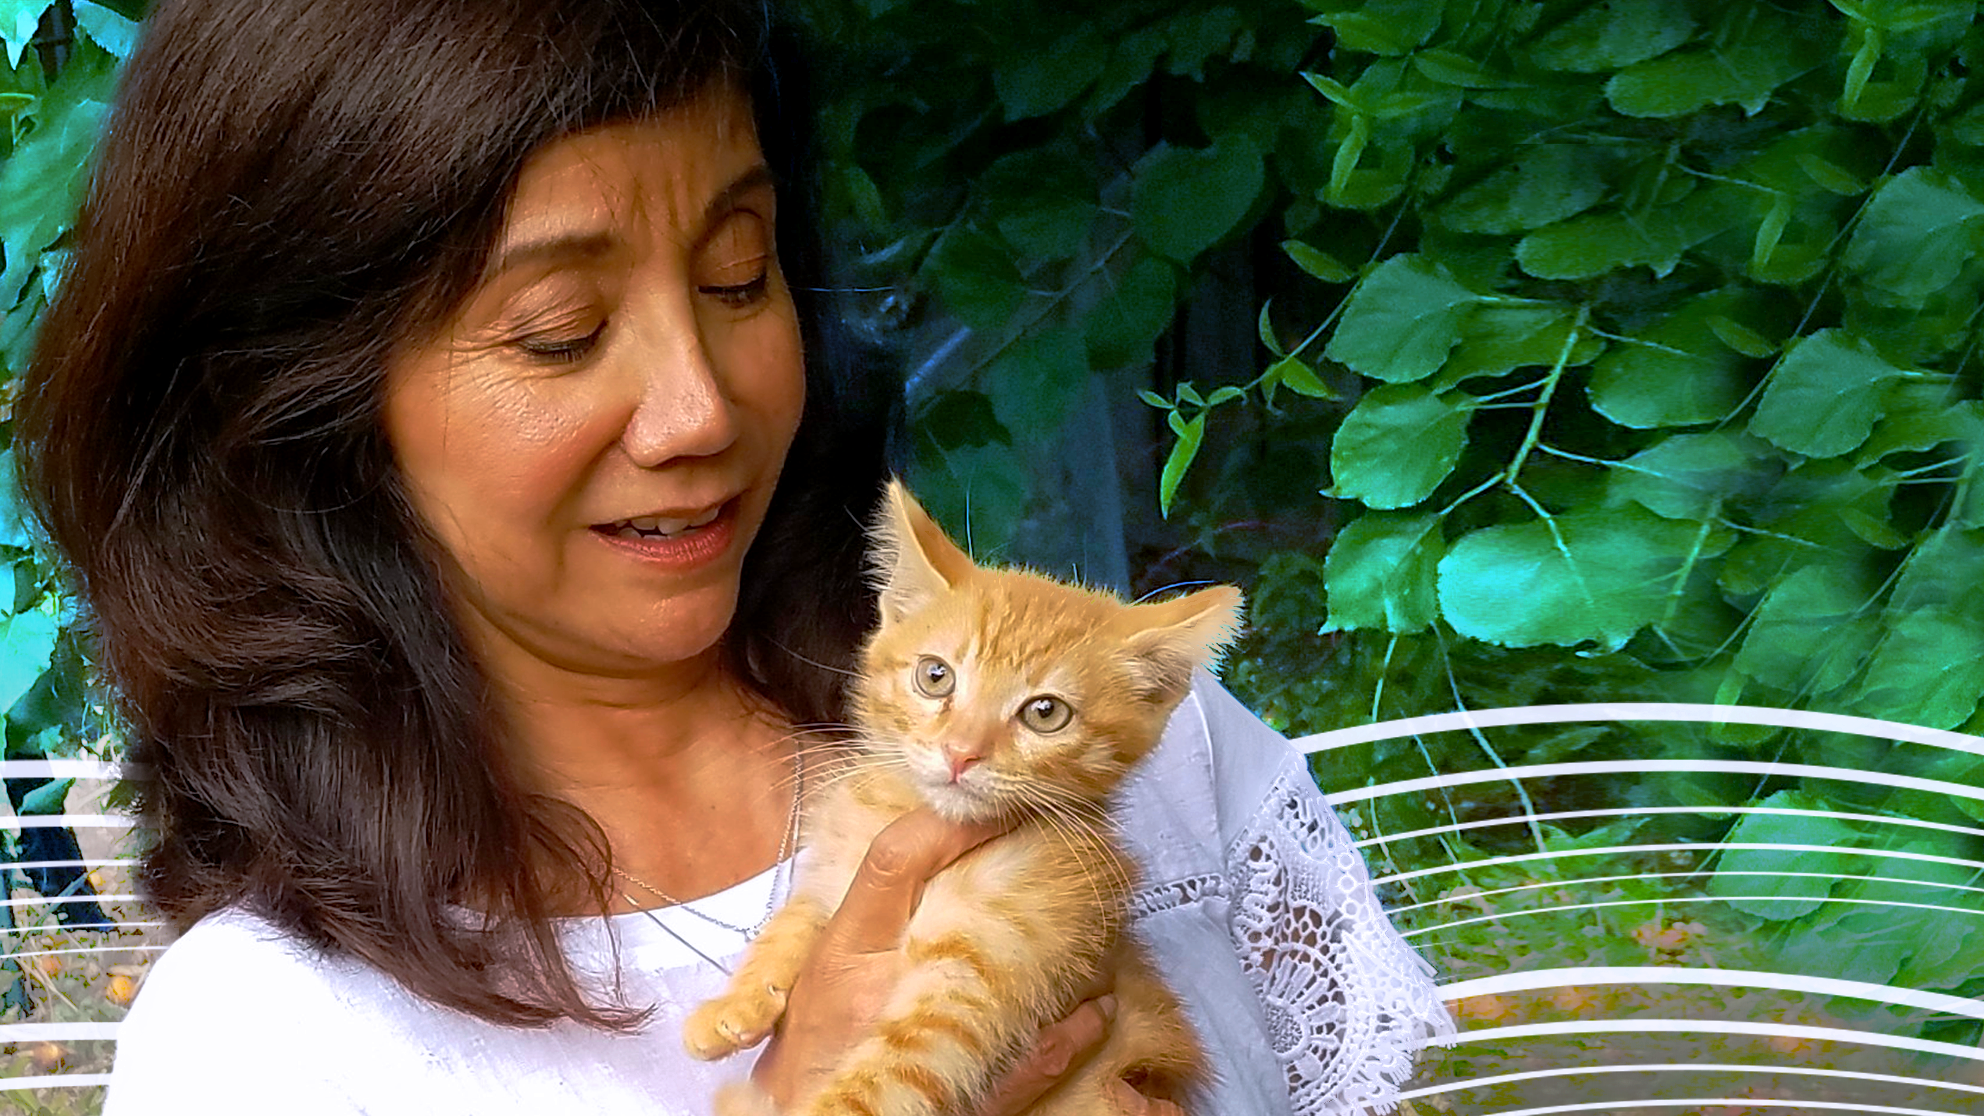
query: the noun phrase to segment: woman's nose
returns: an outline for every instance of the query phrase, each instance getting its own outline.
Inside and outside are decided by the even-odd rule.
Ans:
[[[739,431],[736,412],[724,389],[722,374],[698,329],[692,327],[663,330],[663,335],[640,347],[631,359],[637,364],[631,371],[639,394],[622,436],[623,448],[635,463],[649,469],[679,457],[706,457],[720,454],[737,440]]]

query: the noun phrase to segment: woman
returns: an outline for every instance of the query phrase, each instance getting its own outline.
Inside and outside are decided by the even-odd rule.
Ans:
[[[106,1111],[507,1112],[705,1112],[717,1082],[749,1071],[784,1101],[805,1095],[890,985],[895,942],[923,879],[988,835],[915,816],[883,836],[775,1041],[750,1065],[696,1066],[679,1053],[678,1025],[784,893],[809,728],[839,722],[838,681],[873,607],[861,580],[859,530],[880,486],[884,393],[840,374],[813,308],[796,123],[755,5],[594,0],[400,0],[360,3],[193,0],[160,6],[126,72],[65,279],[17,413],[24,488],[75,573],[143,770],[146,894],[184,935],[159,961],[125,1028]],[[1443,1021],[1423,971],[1376,910],[1358,862],[1284,748],[1214,687],[1201,687],[1125,819],[1154,870],[1141,928],[1192,965],[1178,976],[1225,1073],[1215,1111],[1337,1111],[1385,1101],[1422,1033]],[[1051,1027],[981,1111],[1016,1112],[1104,1032],[1106,995]],[[1166,1112],[1124,1089],[1124,1111]]]

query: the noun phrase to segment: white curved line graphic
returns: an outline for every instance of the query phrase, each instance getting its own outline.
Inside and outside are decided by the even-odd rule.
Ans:
[[[0,1078],[0,1090],[13,1090],[51,1088],[73,1088],[108,1085],[110,1074],[67,1074],[6,1078]]]
[[[130,828],[134,825],[133,819],[127,816],[112,814],[61,814],[53,815],[6,816],[0,818],[0,825],[22,828]]]
[[[1869,1104],[1810,1100],[1783,1100],[1747,1097],[1712,1097],[1679,1099],[1637,1099],[1625,1101],[1591,1102],[1497,1111],[1493,1116],[1549,1116],[1560,1113],[1610,1111],[1622,1108],[1665,1106],[1693,1107],[1708,1106],[1738,1106],[1772,1108],[1814,1109],[1879,1114],[1883,1116],[1954,1116],[1946,1110],[1933,1110]]]
[[[1451,999],[1560,987],[1568,984],[1697,985],[1767,988],[1830,997],[1844,997],[1917,1008],[1984,1020],[1984,1001],[1921,990],[1844,979],[1748,970],[1652,966],[1594,966],[1502,973],[1439,986],[1444,998]]]
[[[1729,896],[1703,895],[1699,896],[1673,896],[1657,898],[1597,901],[1540,908],[1512,910],[1461,919],[1401,932],[1401,937],[1410,939],[1439,931],[1486,922],[1494,922],[1526,916],[1638,905],[1672,905],[1701,902],[1713,903],[1743,901],[1813,902],[1900,908],[1984,916],[1984,911],[1969,908],[1847,897],[1760,895]]]
[[[1779,807],[1702,805],[1698,806],[1643,806],[1509,815],[1501,818],[1481,819],[1377,836],[1355,841],[1353,846],[1360,849],[1405,840],[1482,828],[1570,819],[1687,814],[1692,815],[1759,814],[1820,817],[1839,820],[1894,825],[1984,837],[1984,828],[1885,815]]]
[[[0,1024],[0,1041],[13,1043],[43,1041],[70,1042],[82,1041],[115,1040],[121,1024],[114,1022],[80,1022],[62,1023],[48,1022],[44,1023],[20,1023]]]
[[[133,943],[87,947],[63,948],[59,949],[0,952],[0,959],[10,958],[49,956],[69,954],[120,953],[129,951],[138,952],[147,952],[160,951],[167,947],[162,944]]]
[[[1984,1095],[1984,1087],[1924,1078],[1788,1065],[1698,1064],[1670,1063],[1661,1064],[1600,1065],[1518,1072],[1442,1083],[1399,1093],[1398,1100],[1411,1100],[1464,1090],[1520,1081],[1586,1075],[1649,1072],[1736,1072],[1809,1076],[1938,1088]]]
[[[1569,775],[1718,772],[1793,777],[1810,777],[1879,785],[1984,800],[1984,788],[1946,781],[1820,765],[1741,760],[1649,760],[1583,761],[1483,769],[1393,782],[1332,792],[1324,796],[1332,806],[1397,795],[1486,782],[1504,782]]]
[[[1490,897],[1524,891],[1636,880],[1694,878],[1704,875],[1702,869],[1687,871],[1626,874],[1592,877],[1570,877],[1471,892],[1467,894],[1403,904],[1386,904],[1386,910],[1393,914],[1440,905],[1470,903]],[[1906,878],[1795,871],[1734,870],[1721,869],[1712,873],[1719,877],[1760,876],[1775,878],[1818,878],[1831,880],[1902,884],[1951,889],[1984,895],[1984,887],[1948,882]],[[1671,896],[1664,899],[1646,900],[1654,902],[1671,902],[1718,899],[1716,896]],[[1794,896],[1765,896],[1760,898],[1779,900],[1806,898]],[[1967,908],[1956,908],[1972,914],[1984,912]]]
[[[1645,1018],[1641,1019],[1547,1022],[1472,1029],[1439,1037],[1426,1044],[1447,1047],[1476,1042],[1502,1042],[1510,1039],[1607,1035],[1665,1034],[1712,1034],[1795,1038],[1885,1047],[1984,1063],[1984,1048],[1937,1041],[1840,1028],[1805,1025],[1712,1020]]]
[[[1605,721],[1639,721],[1749,724],[1828,731],[1916,743],[1984,756],[1984,739],[1965,734],[1870,718],[1782,708],[1688,703],[1581,703],[1454,711],[1349,727],[1300,738],[1292,742],[1298,749],[1311,754],[1354,745],[1406,736],[1519,725]]]
[[[0,908],[11,908],[101,901],[137,901],[140,897],[134,894],[107,894],[91,893],[72,895],[47,897],[15,898],[0,900]]]
[[[1722,843],[1655,843],[1562,850],[1506,855],[1432,866],[1373,878],[1374,885],[1457,871],[1545,860],[1630,853],[1656,852],[1783,851],[1854,855],[1942,864],[1984,871],[1984,862],[1895,850],[1769,842],[1726,842]]]
[[[113,762],[81,759],[13,759],[0,761],[0,777],[13,778],[32,778],[36,777],[55,778],[116,779],[121,777],[121,765]]]

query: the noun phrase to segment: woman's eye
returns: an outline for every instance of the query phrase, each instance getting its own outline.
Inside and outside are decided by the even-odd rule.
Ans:
[[[764,298],[769,286],[769,269],[759,271],[757,276],[743,283],[727,285],[702,285],[698,287],[699,293],[711,296],[726,306],[741,307],[753,304]]]
[[[515,342],[516,347],[532,359],[553,364],[574,363],[582,359],[596,347],[605,329],[605,322],[601,323],[590,332],[582,336],[560,336],[555,334],[535,335],[523,338]]]
[[[951,694],[955,687],[955,675],[948,663],[934,656],[923,656],[915,665],[912,672],[913,683],[919,692],[930,698],[942,698]]]
[[[1019,717],[1023,724],[1034,732],[1044,734],[1056,732],[1066,727],[1071,721],[1073,713],[1072,707],[1065,700],[1049,695],[1038,695],[1026,700],[1019,709]]]

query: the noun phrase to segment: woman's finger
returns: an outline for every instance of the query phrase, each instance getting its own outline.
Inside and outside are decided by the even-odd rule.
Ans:
[[[1116,998],[1111,994],[1082,1002],[1066,1017],[1041,1029],[1033,1045],[1017,1064],[1002,1077],[978,1109],[978,1116],[1009,1116],[1024,1111],[1055,1085],[1073,1067],[1078,1065],[1104,1043],[1116,1013]]]
[[[827,945],[849,954],[872,953],[895,949],[930,877],[979,844],[1010,827],[1001,824],[948,822],[927,809],[920,809],[898,818],[877,835],[858,869],[827,933]]]
[[[1126,1082],[1119,1079],[1105,1087],[1105,1092],[1114,1112],[1124,1116],[1184,1116],[1183,1111],[1173,1103],[1144,1096]]]

